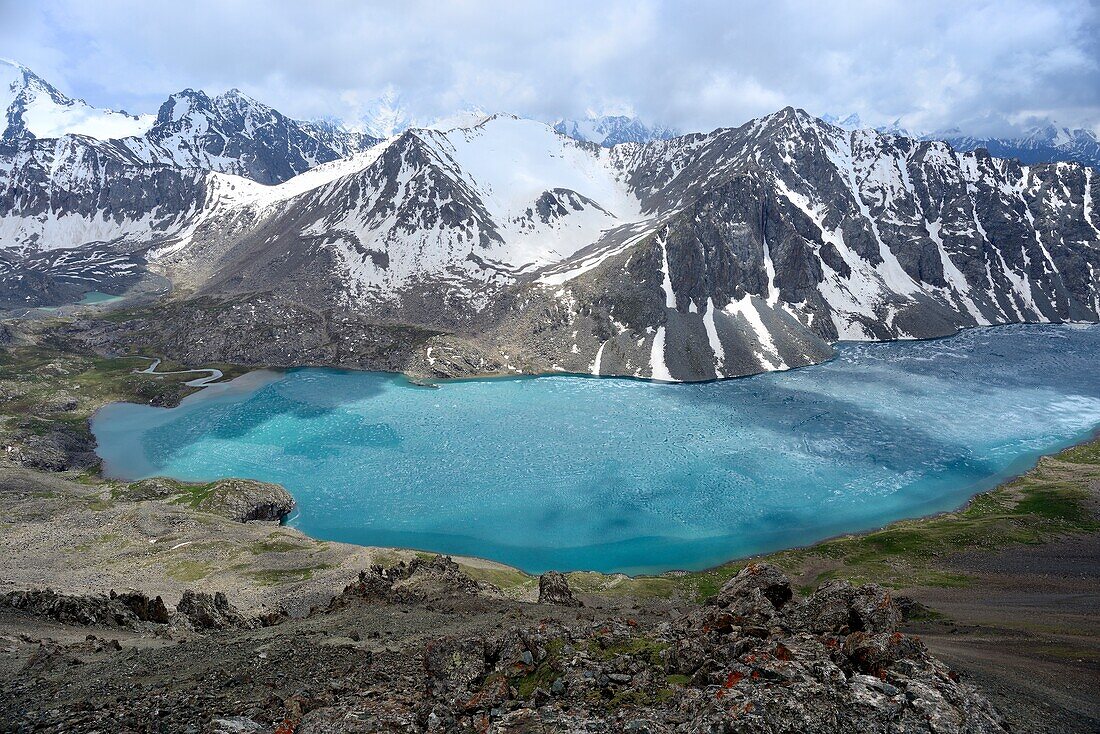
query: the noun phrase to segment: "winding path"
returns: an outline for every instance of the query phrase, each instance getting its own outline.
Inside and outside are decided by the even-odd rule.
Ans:
[[[152,359],[152,363],[148,367],[143,370],[135,370],[135,374],[149,374],[166,375],[196,373],[210,373],[203,377],[198,378],[185,382],[186,386],[199,388],[208,386],[219,380],[223,377],[223,371],[213,368],[205,368],[164,372],[155,371],[162,361],[160,358],[155,358],[141,357],[147,359]]]

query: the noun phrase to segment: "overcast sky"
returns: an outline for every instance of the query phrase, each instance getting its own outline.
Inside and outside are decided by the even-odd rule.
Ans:
[[[686,131],[734,125],[790,104],[817,114],[858,112],[866,124],[884,124],[898,118],[915,131],[958,126],[971,133],[1003,133],[1007,126],[1050,117],[1064,124],[1100,127],[1100,0],[929,0],[840,2],[603,0],[405,2],[277,2],[273,0],[111,1],[87,2],[0,0],[0,55],[24,63],[66,93],[96,105],[153,112],[169,93],[189,86],[216,93],[234,86],[294,117],[356,119],[389,89],[397,90],[412,115],[424,121],[470,106],[549,120],[595,112],[627,112]]]

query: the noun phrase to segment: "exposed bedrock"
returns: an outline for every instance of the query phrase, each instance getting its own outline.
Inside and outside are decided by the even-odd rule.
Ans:
[[[75,705],[0,710],[7,719],[40,726],[67,719],[69,727],[109,728],[124,716],[129,725],[210,717],[211,731],[324,731],[651,732],[739,731],[752,734],[821,733],[1005,732],[1002,719],[986,700],[928,652],[920,640],[897,631],[901,613],[887,590],[832,581],[802,600],[792,594],[790,581],[775,567],[753,563],[728,582],[710,605],[654,608],[570,608],[517,602],[473,581],[448,559],[439,558],[366,571],[326,606],[315,608],[303,620],[274,615],[269,623],[242,615],[224,596],[187,592],[158,637],[170,642],[136,644],[125,629],[110,644],[42,642],[23,668],[46,678],[30,687],[19,678],[6,684],[13,701],[28,703],[43,690],[58,691]],[[134,686],[128,671],[135,667],[172,672],[153,689]],[[50,617],[68,624],[117,627],[111,616],[95,613]],[[133,616],[119,600],[68,600],[98,610],[104,603]],[[556,584],[558,577],[547,574],[545,588]],[[38,615],[39,609],[26,605],[15,608]],[[95,686],[81,684],[93,675]]]

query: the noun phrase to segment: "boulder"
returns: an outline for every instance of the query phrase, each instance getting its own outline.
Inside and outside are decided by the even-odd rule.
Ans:
[[[457,696],[468,696],[472,688],[487,674],[486,645],[481,637],[458,638],[449,637],[429,642],[426,647],[422,659],[429,695],[451,699]]]
[[[923,644],[915,638],[896,633],[885,633],[869,634],[865,632],[853,632],[845,638],[842,649],[853,669],[874,676],[884,676],[887,669],[896,662],[903,659],[922,660],[927,651]]]
[[[871,584],[855,587],[848,581],[835,580],[824,583],[805,601],[788,611],[787,620],[792,627],[802,627],[818,633],[828,632],[846,634],[851,632],[886,633],[895,631],[901,620],[900,610],[893,602],[888,591],[877,585]]]
[[[774,566],[764,563],[750,563],[723,586],[717,597],[717,604],[721,607],[727,607],[739,600],[755,596],[753,592],[757,591],[775,609],[781,609],[793,596],[790,582],[784,573]]]
[[[575,598],[569,586],[568,581],[565,575],[556,571],[549,571],[539,577],[539,590],[538,603],[543,604],[550,604],[573,607],[583,606],[582,602]]]

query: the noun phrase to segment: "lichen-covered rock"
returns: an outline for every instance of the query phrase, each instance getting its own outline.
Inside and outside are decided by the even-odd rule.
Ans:
[[[583,606],[582,602],[575,597],[569,586],[568,581],[565,575],[556,571],[549,571],[539,577],[539,590],[538,603],[543,604],[553,604],[563,606]]]
[[[433,696],[453,699],[459,696],[468,696],[472,686],[487,674],[486,643],[482,638],[473,637],[464,639],[446,638],[431,642],[426,646],[423,656],[423,665],[429,694]]]
[[[888,591],[877,585],[871,584],[855,587],[848,581],[834,580],[825,583],[813,594],[799,605],[786,611],[789,624],[808,628],[816,632],[849,633],[859,631],[871,633],[892,632],[896,630],[901,621],[901,612],[893,602]]]
[[[781,609],[793,596],[789,579],[777,567],[764,563],[750,563],[722,587],[717,597],[717,605],[724,607],[743,599],[754,590],[758,590],[765,599],[776,609]]]

